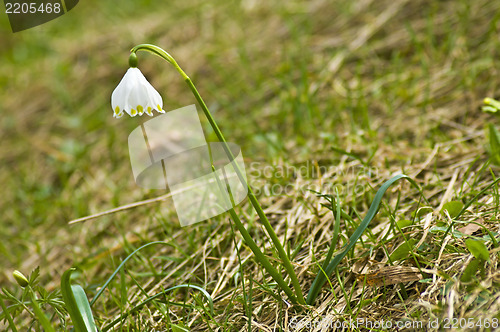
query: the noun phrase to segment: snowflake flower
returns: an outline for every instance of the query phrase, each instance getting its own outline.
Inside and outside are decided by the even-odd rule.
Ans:
[[[156,110],[160,113],[165,113],[163,109],[163,102],[161,96],[147,80],[139,69],[135,67],[131,67],[127,71],[123,78],[113,92],[111,98],[111,104],[114,111],[113,117],[119,118],[123,116],[123,111],[124,111],[134,118],[137,114],[141,115],[145,113],[150,116],[154,116],[152,110]]]

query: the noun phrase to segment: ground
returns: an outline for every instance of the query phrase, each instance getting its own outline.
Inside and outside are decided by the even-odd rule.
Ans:
[[[498,166],[491,162],[487,124],[498,125],[499,119],[480,110],[484,98],[500,96],[500,2],[483,0],[473,1],[346,1],[198,1],[134,1],[119,3],[87,0],[59,19],[26,31],[12,34],[6,15],[0,15],[1,150],[0,182],[3,186],[0,250],[0,280],[6,305],[14,305],[23,292],[11,276],[15,268],[28,275],[39,266],[38,286],[59,296],[61,275],[73,265],[82,270],[75,282],[83,286],[90,300],[126,256],[142,245],[154,241],[167,242],[145,248],[132,258],[91,309],[101,328],[148,297],[176,285],[191,283],[204,287],[213,300],[214,314],[209,312],[206,298],[197,290],[179,289],[129,315],[115,330],[162,331],[177,326],[196,331],[296,331],[321,330],[320,323],[366,320],[357,327],[350,325],[344,330],[366,330],[368,322],[425,322],[426,327],[413,326],[413,330],[436,330],[454,322],[457,329],[472,318],[477,331],[491,329],[500,311],[500,288],[498,266]],[[161,190],[144,190],[136,185],[131,172],[127,144],[128,134],[146,119],[142,117],[114,119],[109,96],[127,69],[129,49],[140,43],[153,43],[169,51],[195,83],[227,139],[242,147],[249,181],[292,262],[303,292],[307,294],[332,243],[337,208],[327,200],[338,192],[342,215],[335,251],[339,252],[364,218],[380,186],[396,174],[407,174],[419,188],[402,179],[386,191],[378,213],[351,252],[342,260],[312,306],[293,305],[256,260],[227,214],[187,227],[181,227],[169,197],[72,225],[68,221],[168,194]],[[151,54],[139,53],[139,67],[163,97],[166,111],[197,102],[175,69]],[[235,210],[257,244],[290,282],[277,254],[250,203],[246,201]],[[12,314],[19,331],[38,326],[26,309]],[[412,280],[394,284],[377,285],[377,268]],[[73,325],[65,312],[50,317],[60,331]],[[466,241],[472,239],[488,248],[488,259],[482,258]],[[218,140],[198,107],[208,141]],[[56,311],[46,304],[41,307],[51,316]]]

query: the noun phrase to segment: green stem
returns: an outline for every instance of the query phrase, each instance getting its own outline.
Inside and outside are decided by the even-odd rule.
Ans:
[[[215,170],[215,168],[212,164],[212,170],[218,186],[221,193],[227,204],[232,206],[229,212],[236,226],[240,232],[244,239],[247,244],[250,248],[254,254],[258,262],[260,262],[265,269],[285,292],[293,303],[296,304],[297,300],[292,291],[289,287],[285,282],[281,275],[271,264],[255,243],[250,235],[244,226],[239,217],[236,213],[234,209],[234,201],[230,192],[228,193],[224,190],[224,187],[221,182]],[[230,199],[228,199],[226,194],[228,194]]]
[[[5,305],[1,296],[0,297],[0,305],[2,308],[4,314],[4,318],[6,318],[12,331],[13,332],[18,332],[17,328],[16,328],[13,320],[8,309]]]
[[[250,248],[254,254],[256,258],[262,265],[265,269],[272,277],[276,281],[280,287],[287,295],[295,305],[298,301],[293,292],[290,288],[286,283],[279,272],[275,269],[260,250],[242,223],[235,211],[231,208],[229,212],[237,228],[243,237],[245,241]]]
[[[41,309],[39,305],[34,291],[31,287],[32,286],[28,286],[29,288],[32,305],[33,310],[44,330],[44,331],[49,332],[55,332],[54,328],[45,314]]]
[[[291,280],[297,297],[300,304],[305,304],[305,302],[299,282],[292,265],[283,247],[269,221],[262,208],[258,202],[252,190],[244,178],[239,166],[236,164],[236,171],[241,182],[247,187],[249,199],[271,239],[288,274]],[[190,78],[181,68],[172,56],[162,49],[154,45],[148,44],[141,44],[134,47],[131,51],[133,53],[142,50],[150,52],[162,58],[174,66],[186,82],[202,109],[217,137],[223,144],[225,151],[230,158],[234,161],[234,157],[223,135],[206,105]]]

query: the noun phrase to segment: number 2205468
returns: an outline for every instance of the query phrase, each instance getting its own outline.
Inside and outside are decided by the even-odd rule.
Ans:
[[[22,2],[24,3],[16,2],[6,2],[6,14],[12,14],[45,13],[49,14],[54,13],[60,13],[62,10],[60,3],[49,3],[51,2],[43,3],[36,3]]]
[[[496,329],[496,328],[500,327],[500,322],[498,318],[486,319],[479,319],[471,318],[467,319],[463,318],[460,319],[456,318],[446,318],[442,321],[444,329],[469,328],[492,328]]]

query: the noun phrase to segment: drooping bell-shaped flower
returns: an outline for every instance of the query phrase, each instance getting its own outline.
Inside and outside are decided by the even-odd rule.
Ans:
[[[131,66],[113,92],[111,98],[111,104],[114,112],[113,116],[117,118],[122,117],[124,111],[134,118],[137,114],[141,115],[145,113],[153,117],[152,109],[164,114],[163,103],[161,96],[147,80],[142,73],[136,66],[136,57],[134,60],[131,55],[132,61],[129,61]]]

